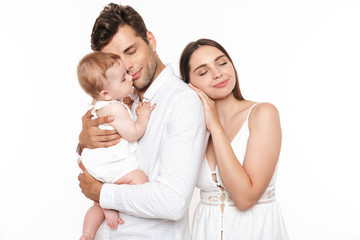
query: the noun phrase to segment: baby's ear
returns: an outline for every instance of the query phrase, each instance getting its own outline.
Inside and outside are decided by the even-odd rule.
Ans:
[[[112,100],[111,99],[111,96],[108,90],[102,90],[99,94],[102,99],[108,101]]]

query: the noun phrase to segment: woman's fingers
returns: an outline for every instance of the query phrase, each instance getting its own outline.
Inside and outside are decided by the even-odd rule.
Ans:
[[[204,92],[197,88],[193,85],[190,83],[189,82],[189,86],[198,94],[202,101],[204,105],[207,104],[209,104],[208,97]]]

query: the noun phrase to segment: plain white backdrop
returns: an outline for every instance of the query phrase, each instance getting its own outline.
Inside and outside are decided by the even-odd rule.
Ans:
[[[291,1],[287,0],[231,1],[194,0],[171,1],[128,0],[121,3],[131,5],[143,16],[148,28],[156,36],[158,53],[163,62],[172,64],[177,73],[180,54],[187,43],[202,37],[211,38],[221,43],[231,55],[238,71],[243,95],[250,100],[271,102],[279,108],[283,131],[283,142],[277,181],[277,194],[291,239],[360,239],[359,221],[360,209],[360,166],[359,141],[360,130],[359,95],[360,65],[360,2],[344,0],[319,0]],[[81,117],[85,112],[90,99],[79,87],[76,76],[76,65],[83,55],[90,51],[90,36],[93,24],[98,14],[109,1],[40,1],[8,1],[0,0],[0,47],[1,110],[0,215],[0,240],[25,239],[76,239],[80,236],[83,217],[91,202],[82,195],[78,185],[77,176],[79,172],[75,158],[75,148],[81,128]],[[191,214],[199,198],[196,193],[190,207]]]

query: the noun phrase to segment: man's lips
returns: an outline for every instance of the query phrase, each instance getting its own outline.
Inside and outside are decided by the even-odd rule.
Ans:
[[[132,80],[136,80],[140,75],[141,71],[141,68],[140,70],[130,75],[132,75]]]
[[[229,80],[225,80],[223,81],[222,81],[218,83],[215,85],[214,86],[214,87],[219,88],[225,87],[227,85],[228,81]]]

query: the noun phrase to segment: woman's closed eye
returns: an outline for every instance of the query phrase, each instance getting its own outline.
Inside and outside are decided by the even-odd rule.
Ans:
[[[202,76],[203,76],[209,71],[201,71],[199,75]]]

